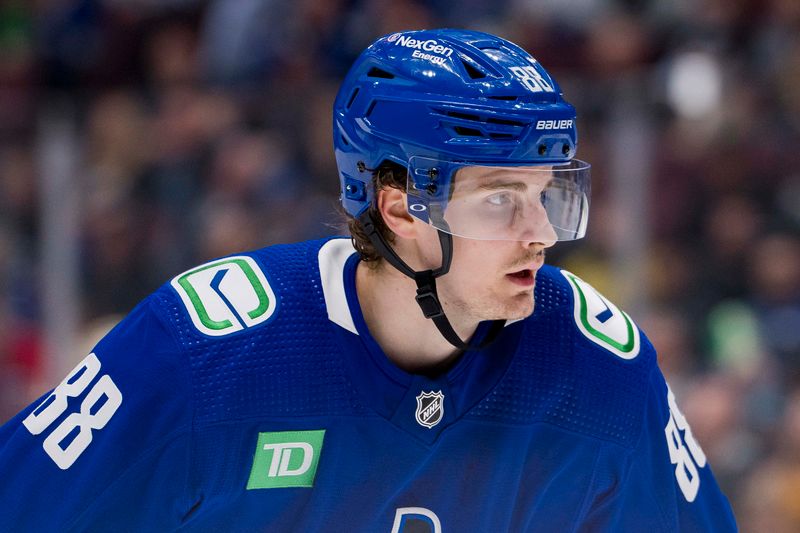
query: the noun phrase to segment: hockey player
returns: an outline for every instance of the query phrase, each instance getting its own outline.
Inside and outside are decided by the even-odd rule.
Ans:
[[[277,246],[216,260],[178,275],[136,308],[51,392],[0,428],[0,531],[366,531],[370,532],[537,531],[735,531],[733,514],[658,367],[654,349],[630,317],[576,275],[543,264],[544,250],[556,242],[585,235],[589,201],[589,165],[574,158],[577,147],[575,113],[545,69],[521,48],[499,37],[472,31],[440,30],[396,33],[377,40],[358,58],[341,86],[334,108],[334,140],[343,202],[354,237]]]

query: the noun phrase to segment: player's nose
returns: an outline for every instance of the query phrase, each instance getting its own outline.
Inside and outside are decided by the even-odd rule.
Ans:
[[[526,209],[526,215],[521,222],[521,230],[520,241],[524,242],[528,246],[540,247],[542,249],[553,246],[558,239],[558,235],[550,222],[546,211],[543,205],[537,201],[530,204]]]

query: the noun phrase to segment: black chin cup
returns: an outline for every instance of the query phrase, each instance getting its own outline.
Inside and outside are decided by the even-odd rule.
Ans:
[[[435,270],[415,271],[403,261],[385,240],[378,230],[369,210],[367,210],[358,218],[371,242],[381,256],[403,274],[413,279],[417,285],[417,293],[415,298],[425,317],[432,320],[440,332],[452,345],[461,350],[481,349],[493,342],[502,330],[506,321],[502,320],[493,321],[491,327],[482,341],[476,345],[465,342],[457,335],[444,312],[438,297],[436,286],[436,278],[445,275],[449,270],[451,265],[453,252],[451,235],[441,230],[437,230],[439,237],[442,255],[442,265]]]

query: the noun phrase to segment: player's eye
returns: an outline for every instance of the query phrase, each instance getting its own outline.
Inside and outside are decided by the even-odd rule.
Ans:
[[[499,207],[507,206],[513,203],[513,199],[511,198],[511,194],[507,192],[500,192],[487,197],[484,201],[490,205],[490,206]]]

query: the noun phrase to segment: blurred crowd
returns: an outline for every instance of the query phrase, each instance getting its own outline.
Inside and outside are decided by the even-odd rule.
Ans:
[[[196,263],[232,252],[344,232],[337,206],[338,182],[331,140],[331,106],[339,82],[356,55],[375,37],[400,30],[439,27],[464,27],[497,33],[524,46],[554,75],[579,113],[579,157],[594,164],[592,210],[587,240],[554,247],[548,261],[572,270],[629,311],[659,350],[660,364],[737,514],[742,531],[800,532],[800,2],[793,0],[323,0],[0,0],[0,423],[46,390],[40,378],[46,354],[42,337],[42,274],[61,266],[42,262],[42,159],[47,121],[68,121],[76,165],[72,185],[79,199],[79,323],[88,340],[104,332],[159,284]],[[620,205],[628,160],[646,184],[636,205]],[[625,280],[626,260],[636,265],[629,285]]]

